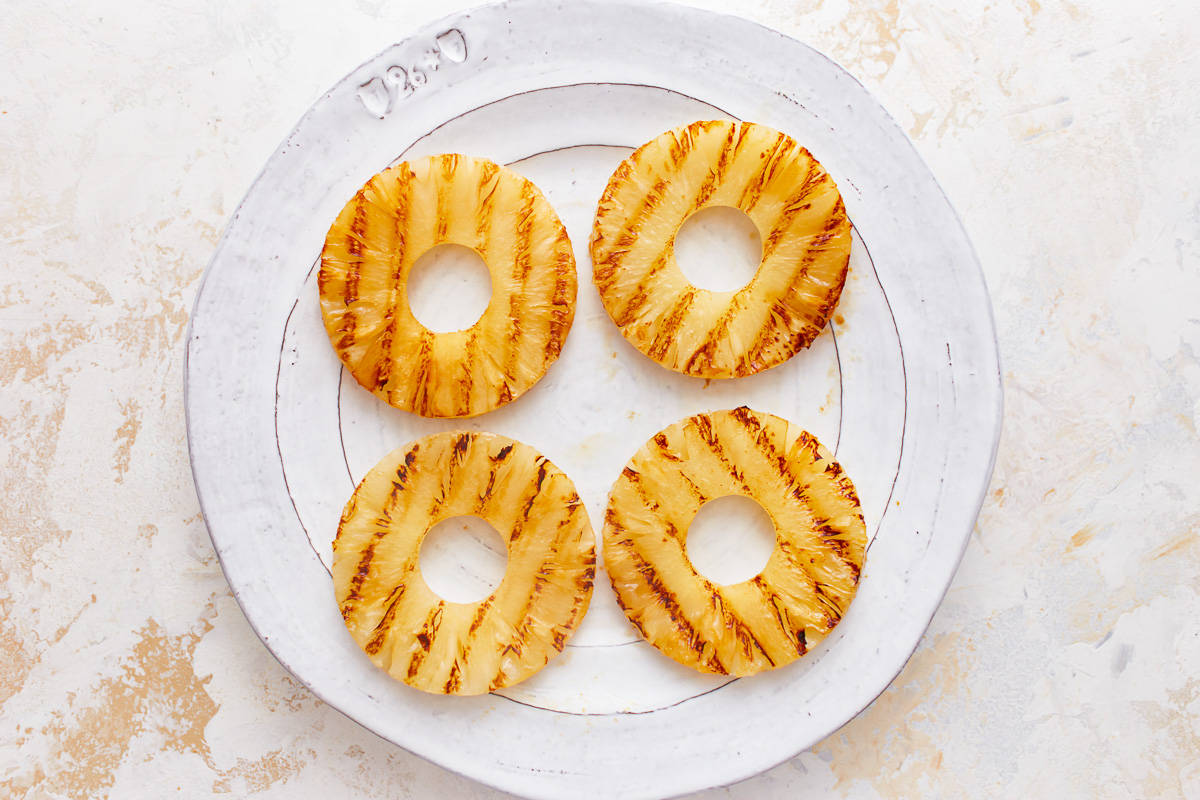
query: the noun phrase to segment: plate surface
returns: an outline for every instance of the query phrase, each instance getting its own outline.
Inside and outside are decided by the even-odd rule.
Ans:
[[[787,759],[846,723],[888,685],[914,649],[954,574],[987,486],[999,434],[1001,391],[990,303],[974,253],[949,203],[903,133],[855,80],[811,48],[750,22],[674,6],[599,2],[551,3],[528,0],[478,9],[448,18],[393,46],[354,71],[317,102],[270,160],[229,224],[202,284],[191,322],[186,379],[189,442],[195,480],[210,533],[232,589],[255,630],[280,661],[324,700],[380,735],[446,767],[503,789],[532,796],[662,796],[733,782]],[[680,667],[643,642],[622,615],[602,573],[589,612],[566,651],[533,679],[496,695],[438,699],[410,689],[375,669],[346,633],[335,603],[328,568],[338,516],[355,483],[383,454],[421,435],[447,429],[491,430],[533,444],[573,478],[598,533],[610,484],[645,439],[688,414],[745,404],[806,427],[834,450],[860,491],[871,542],[858,595],[841,625],[815,651],[787,668],[747,680],[714,679]],[[508,164],[538,184],[560,215],[575,245],[579,277],[576,319],[561,357],[533,391],[499,411],[466,421],[427,420],[390,408],[356,385],[341,368],[321,325],[314,266],[330,221],[364,181],[391,162],[438,152],[463,152]],[[678,124],[718,117],[748,119],[784,130],[811,150],[838,182],[855,229],[850,276],[834,321],[810,348],[777,369],[743,380],[706,382],[668,372],[628,346],[606,315],[591,281],[587,242],[596,202],[612,169],[633,147]],[[495,569],[485,551],[460,565],[465,584]],[[453,304],[468,286],[429,286],[432,301]]]

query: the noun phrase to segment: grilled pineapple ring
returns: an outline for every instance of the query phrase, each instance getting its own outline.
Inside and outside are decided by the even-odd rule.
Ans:
[[[778,417],[741,408],[692,416],[661,431],[639,450],[612,488],[603,531],[603,560],[622,608],[647,641],[674,660],[703,672],[743,676],[789,663],[800,657],[838,623],[856,592],[866,541],[865,527],[854,485],[816,438]],[[777,544],[761,574],[747,581],[718,587],[696,572],[686,553],[687,530],[698,509],[711,499],[739,493],[760,502],[776,525]]]
[[[672,370],[704,378],[741,377],[777,366],[810,344],[826,325],[846,280],[852,232],[838,188],[823,167],[791,138],[765,126],[747,122],[701,121],[664,133],[636,150],[615,170],[600,200],[591,240],[594,278],[606,309],[627,340],[647,356]],[[757,227],[762,241],[762,259],[752,280],[737,292],[713,292],[691,285],[674,260],[674,238],[687,218],[706,206],[732,206],[745,212]]]
[[[337,353],[357,382],[395,407],[429,417],[471,417],[507,404],[534,385],[558,356],[573,319],[576,288],[574,255],[565,228],[535,185],[510,170],[483,159],[447,154],[401,163],[373,176],[342,210],[327,234],[321,258],[319,288],[324,324]],[[491,273],[492,299],[478,322],[466,330],[435,334],[416,320],[409,307],[406,283],[412,266],[421,255],[442,242],[473,248],[482,258]]]
[[[535,673],[559,652],[587,610],[595,574],[594,536],[585,510],[570,479],[531,447],[495,434],[446,432],[432,435],[389,454],[365,476],[345,508],[333,547],[333,576],[337,600],[349,632],[376,665],[413,687],[436,694],[479,694],[515,684]],[[419,549],[428,530],[441,519],[472,514],[491,523],[506,541],[509,557],[505,576],[492,595],[477,603],[444,602],[426,586],[418,567]]]

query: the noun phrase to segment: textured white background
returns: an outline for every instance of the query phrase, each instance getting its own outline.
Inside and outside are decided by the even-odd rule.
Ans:
[[[829,53],[869,87],[909,133],[955,203],[980,254],[995,306],[1005,380],[1006,419],[992,488],[954,585],[916,654],[890,689],[842,731],[764,776],[698,797],[1128,796],[1200,798],[1200,243],[1200,6],[1181,0],[1015,0],[985,4],[955,0],[704,0],[703,7],[740,12]],[[182,409],[182,339],[198,280],[223,224],[267,157],[312,101],[348,70],[425,22],[468,4],[347,0],[277,4],[262,0],[204,3],[102,1],[70,4],[6,2],[0,37],[0,795],[19,797],[494,797],[498,794],[386,744],[309,695],[261,647],[230,595],[199,514],[188,467]]]

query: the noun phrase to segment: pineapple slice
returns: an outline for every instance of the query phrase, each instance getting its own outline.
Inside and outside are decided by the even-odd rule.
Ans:
[[[847,275],[852,232],[839,191],[825,169],[791,138],[765,126],[747,122],[701,121],[666,132],[636,150],[614,172],[599,203],[591,241],[594,278],[606,309],[627,340],[652,359],[674,371],[705,378],[739,378],[779,365],[810,344],[826,324],[838,300]],[[758,229],[762,240],[762,259],[753,280],[737,292],[713,292],[691,285],[674,260],[674,238],[687,217],[705,206],[732,206],[746,213]]]
[[[539,380],[559,354],[573,319],[576,288],[574,255],[567,232],[540,191],[530,181],[490,161],[448,153],[398,164],[372,177],[343,209],[329,230],[320,259],[319,290],[325,326],[338,355],[357,382],[393,406],[429,417],[470,417],[492,410],[517,398]],[[493,295],[479,322],[465,330],[436,334],[418,322],[409,309],[406,283],[412,265],[424,253],[440,243],[455,243],[475,250],[490,269]]]
[[[865,527],[854,485],[816,438],[778,417],[741,408],[692,416],[661,431],[639,450],[612,488],[603,531],[603,560],[622,609],[647,641],[675,660],[705,673],[745,676],[792,662],[823,638],[839,622],[855,594],[865,553]],[[761,574],[747,581],[717,586],[696,572],[686,554],[687,529],[698,510],[709,500],[737,493],[759,501],[775,523],[778,543]]]
[[[345,508],[333,547],[333,574],[336,596],[347,629],[376,665],[411,686],[431,693],[473,695],[509,686],[533,675],[561,650],[587,610],[595,572],[594,536],[584,507],[570,479],[531,447],[495,434],[445,432],[428,436],[383,458],[359,484]],[[440,519],[473,514],[491,523],[507,542],[509,562],[502,583],[488,598],[476,603],[449,603],[432,592],[422,578],[417,560],[424,536]]]

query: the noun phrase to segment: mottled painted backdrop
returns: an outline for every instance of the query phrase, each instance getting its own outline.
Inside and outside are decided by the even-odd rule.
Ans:
[[[956,204],[979,251],[995,304],[1005,379],[1006,419],[993,485],[954,585],[916,654],[892,687],[841,732],[765,775],[700,797],[1126,796],[1200,798],[1200,157],[1200,6],[1187,0],[1016,0],[984,4],[954,0],[704,0],[783,30],[831,55],[870,87],[908,132]],[[443,771],[382,741],[312,697],[261,647],[229,593],[200,516],[188,468],[182,402],[183,341],[191,300],[223,224],[269,154],[314,99],[353,66],[442,12],[419,0],[46,3],[8,0],[0,26],[0,795],[16,797],[496,797],[495,792]]]

